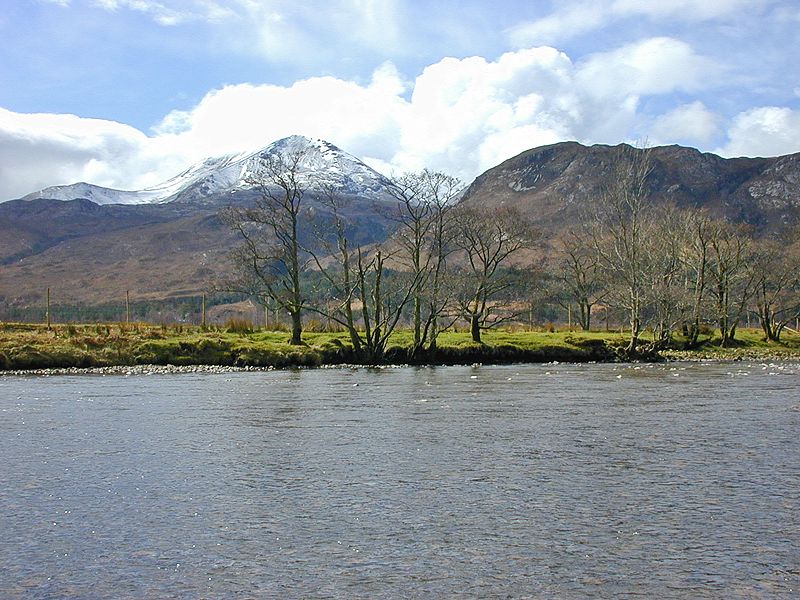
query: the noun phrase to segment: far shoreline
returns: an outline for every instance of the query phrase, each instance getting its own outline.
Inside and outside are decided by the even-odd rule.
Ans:
[[[371,367],[526,364],[565,363],[609,363],[628,364],[709,361],[721,362],[752,361],[800,361],[800,336],[794,335],[779,343],[765,342],[759,330],[742,330],[732,347],[721,348],[711,333],[695,348],[685,349],[686,343],[676,338],[668,348],[656,348],[643,337],[640,352],[630,357],[624,350],[627,340],[624,332],[540,331],[486,331],[483,344],[474,343],[467,332],[442,332],[436,348],[412,352],[412,332],[404,330],[394,335],[380,361],[365,361],[353,348],[348,337],[343,332],[306,332],[301,346],[288,344],[287,332],[258,330],[234,331],[219,327],[205,328],[184,325],[160,326],[141,323],[69,324],[47,328],[41,325],[0,323],[0,375],[126,375],[172,373],[228,373],[279,370],[298,368],[367,368]]]
[[[27,377],[104,376],[130,377],[196,374],[219,375],[227,374],[279,372],[305,370],[310,371],[331,369],[352,370],[373,369],[377,370],[392,369],[452,367],[490,368],[500,366],[529,366],[536,365],[547,366],[600,364],[617,365],[622,367],[647,364],[663,366],[682,363],[705,364],[774,363],[800,363],[800,356],[792,355],[749,354],[730,357],[670,356],[661,361],[543,361],[529,362],[450,363],[386,364],[375,365],[352,363],[341,363],[310,366],[296,365],[279,367],[267,366],[193,365],[166,365],[150,364],[128,365],[114,365],[98,367],[59,367],[49,368],[0,370],[0,377]]]

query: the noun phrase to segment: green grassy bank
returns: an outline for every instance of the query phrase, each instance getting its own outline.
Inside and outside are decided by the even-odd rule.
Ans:
[[[288,345],[288,334],[280,331],[233,331],[223,328],[203,329],[191,326],[158,326],[143,324],[58,325],[49,330],[45,326],[25,324],[0,324],[0,370],[23,370],[57,368],[85,368],[152,364],[157,365],[204,365],[270,367],[315,366],[358,362],[345,333],[305,333],[303,346]],[[484,344],[474,344],[467,333],[445,332],[439,337],[439,347],[435,352],[412,357],[409,352],[411,332],[401,330],[391,339],[386,357],[386,363],[448,364],[564,361],[565,362],[616,361],[625,340],[621,334],[601,332],[520,332],[490,331],[485,334]],[[680,350],[680,340],[676,340],[676,347],[662,352],[665,358],[684,359],[787,358],[800,359],[800,336],[788,334],[783,344],[764,343],[758,331],[748,330],[738,333],[740,340],[736,347],[721,349],[714,337],[709,337],[701,347],[690,351]]]

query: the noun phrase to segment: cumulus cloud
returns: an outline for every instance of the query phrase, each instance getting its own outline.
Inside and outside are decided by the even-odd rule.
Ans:
[[[348,148],[354,147],[367,154],[388,154],[400,138],[400,126],[408,106],[401,96],[404,86],[391,65],[384,65],[376,71],[370,84],[365,86],[331,77],[318,77],[300,81],[288,87],[269,85],[232,85],[210,93],[192,110],[171,113],[155,129],[156,139],[175,148],[190,148],[196,160],[205,156],[259,148],[276,139],[294,134],[323,138]]]
[[[769,156],[793,153],[800,151],[800,112],[784,107],[767,106],[755,108],[741,113],[734,118],[728,133],[728,143],[715,151],[721,155],[730,157],[739,156]]]
[[[494,61],[480,57],[446,58],[428,66],[412,82],[405,79],[389,61],[376,68],[369,81],[361,83],[333,77],[313,77],[288,86],[239,84],[211,91],[191,110],[171,112],[147,134],[119,123],[60,115],[26,115],[0,110],[0,199],[18,197],[42,187],[81,180],[122,189],[136,189],[160,183],[194,162],[213,156],[259,148],[291,133],[326,139],[388,174],[426,167],[447,172],[468,181],[486,169],[528,148],[570,139],[586,143],[616,143],[647,137],[662,143],[718,143],[726,124],[700,101],[684,103],[653,118],[643,113],[640,105],[653,98],[670,101],[674,93],[686,93],[716,85],[720,69],[683,42],[660,36],[574,62],[564,53],[550,47],[530,48],[504,54]],[[800,150],[800,117],[792,109],[766,107],[741,113],[731,122],[724,154],[775,154]]]
[[[670,111],[656,118],[650,130],[649,140],[655,145],[674,143],[678,143],[696,146],[705,146],[715,140],[720,133],[721,118],[699,101],[681,105]]]
[[[682,41],[666,37],[657,37],[626,45],[613,51],[590,56],[581,67],[579,77],[581,85],[590,92],[605,96],[648,95],[663,94],[675,91],[693,92],[711,86],[723,70],[712,61],[696,54],[690,45]]]
[[[147,181],[147,174],[163,161],[176,167],[180,165],[171,156],[154,153],[153,141],[135,128],[109,121],[80,118],[74,115],[22,114],[0,109],[0,198],[5,199],[18,197],[46,186],[86,181],[107,187],[128,188]]]

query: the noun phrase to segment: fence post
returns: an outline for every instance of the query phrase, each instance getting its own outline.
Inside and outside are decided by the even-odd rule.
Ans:
[[[47,331],[51,330],[51,294],[50,289],[48,286],[46,297],[46,319]]]

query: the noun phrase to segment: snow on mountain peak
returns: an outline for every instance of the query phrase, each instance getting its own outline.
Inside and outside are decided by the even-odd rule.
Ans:
[[[252,180],[261,177],[268,178],[263,164],[272,157],[281,156],[285,158],[300,152],[299,168],[300,176],[310,182],[332,186],[344,194],[376,198],[385,197],[388,180],[355,157],[324,140],[293,135],[278,140],[257,151],[208,158],[190,167],[163,183],[137,191],[115,190],[85,183],[51,187],[25,196],[24,200],[43,198],[66,200],[85,198],[99,204],[134,204],[180,202],[203,202],[207,199],[228,193],[252,188]]]

